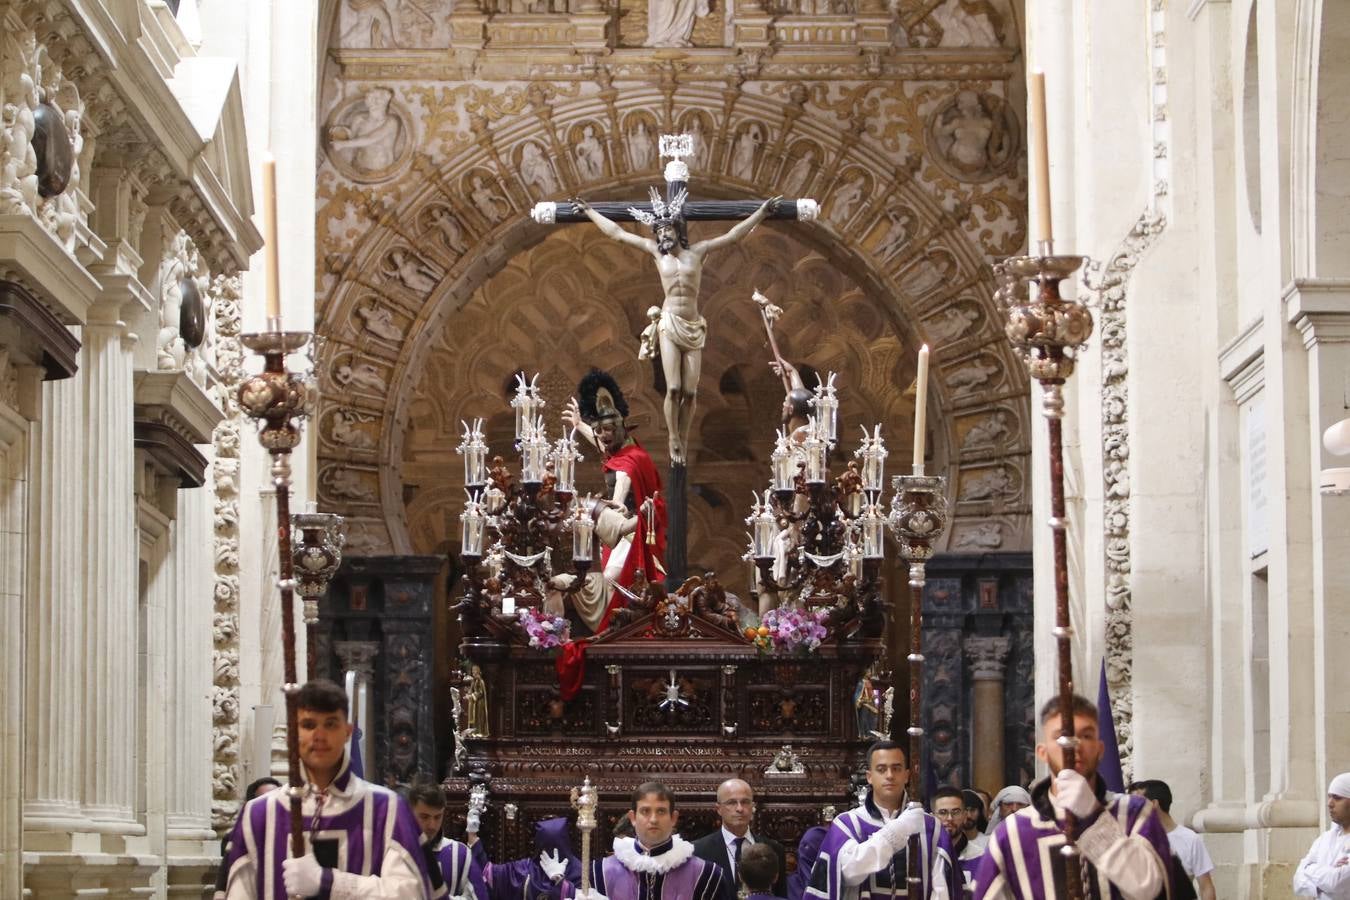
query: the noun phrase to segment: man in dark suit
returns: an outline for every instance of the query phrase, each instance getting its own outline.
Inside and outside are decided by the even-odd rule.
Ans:
[[[694,842],[694,854],[700,858],[721,865],[735,882],[741,852],[748,845],[763,843],[772,848],[776,854],[778,869],[771,893],[780,897],[786,897],[786,858],[782,845],[768,837],[756,837],[750,829],[755,810],[752,788],[744,780],[732,778],[722,783],[718,788],[716,806],[721,822],[718,829]]]

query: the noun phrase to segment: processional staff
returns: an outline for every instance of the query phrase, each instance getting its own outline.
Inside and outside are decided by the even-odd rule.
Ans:
[[[1029,109],[1035,179],[1035,207],[1038,213],[1036,255],[1009,258],[994,267],[998,285],[995,297],[1007,307],[1006,335],[1042,387],[1042,408],[1048,424],[1052,538],[1055,590],[1057,661],[1061,733],[1057,741],[1062,750],[1064,770],[1074,769],[1078,742],[1074,727],[1072,657],[1072,627],[1069,602],[1062,424],[1064,405],[1062,386],[1073,373],[1078,350],[1094,330],[1091,314],[1083,303],[1061,298],[1059,284],[1082,266],[1085,257],[1054,254],[1049,195],[1044,74],[1038,70],[1031,75]],[[1066,812],[1064,856],[1069,900],[1083,897],[1079,853],[1073,841],[1074,816]]]
[[[591,834],[596,826],[596,813],[598,801],[597,791],[587,776],[580,788],[573,788],[571,794],[571,804],[577,811],[577,826],[582,836],[580,888],[579,898],[588,898],[590,894],[591,860]]]
[[[922,767],[924,729],[922,711],[923,645],[922,641],[923,595],[926,582],[926,562],[933,555],[935,542],[944,533],[948,518],[945,477],[925,475],[926,409],[929,351],[925,344],[918,355],[912,474],[892,476],[894,496],[887,522],[897,540],[901,557],[909,563],[908,582],[910,590],[909,669],[909,794],[911,805],[922,805],[924,797]],[[919,857],[923,846],[921,833],[911,838],[907,858],[909,897],[919,896],[921,879]]]
[[[303,790],[299,756],[297,695],[300,689],[297,672],[294,597],[296,587],[290,509],[291,453],[301,441],[301,426],[315,392],[310,375],[289,372],[285,365],[286,356],[311,344],[311,333],[282,331],[279,301],[279,270],[277,246],[276,163],[269,155],[263,163],[263,206],[266,249],[266,331],[240,335],[242,344],[264,357],[264,371],[243,381],[237,392],[242,411],[259,422],[259,441],[272,457],[271,474],[276,500],[276,532],[279,555],[279,572],[287,736],[290,855],[297,859],[305,854],[301,807]]]

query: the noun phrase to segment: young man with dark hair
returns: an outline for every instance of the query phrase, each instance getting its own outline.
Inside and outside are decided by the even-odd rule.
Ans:
[[[766,892],[783,897],[786,893],[786,871],[783,847],[771,839],[753,834],[750,829],[755,813],[753,790],[747,782],[737,777],[725,781],[719,786],[716,795],[716,809],[720,819],[720,828],[693,842],[695,855],[720,866],[732,881],[736,880],[740,857],[746,849],[759,843],[767,844],[780,862],[780,869]]]
[[[1170,849],[1159,818],[1142,798],[1107,794],[1104,784],[1095,771],[1105,748],[1097,733],[1097,709],[1085,698],[1075,695],[1071,709],[1077,746],[1074,768],[1066,768],[1059,739],[1063,730],[1057,697],[1040,710],[1041,738],[1035,753],[1049,768],[1052,776],[1031,786],[1032,805],[1003,820],[996,829],[976,874],[975,898],[1014,898],[1018,900],[1066,896],[1066,867],[1061,849],[1066,842],[1066,819],[1071,814],[1085,900],[1147,900],[1170,895]]]
[[[380,898],[387,900],[417,900],[444,895],[433,891],[421,849],[418,826],[406,802],[391,790],[367,783],[349,772],[345,746],[353,731],[347,717],[347,697],[341,687],[325,679],[306,683],[297,695],[299,752],[306,782],[298,787],[276,790],[250,802],[235,827],[227,860],[228,876],[226,894],[228,900],[284,900],[289,897]],[[289,800],[291,790],[300,791],[307,853],[299,858],[289,857],[290,833]]]
[[[693,845],[674,833],[678,820],[673,793],[660,782],[647,781],[634,790],[629,817],[637,838],[617,838],[612,856],[592,860],[590,895],[580,900],[607,900],[607,894],[625,900],[735,900],[735,887],[719,866],[694,856]],[[563,891],[564,900],[580,894],[565,883]]]
[[[938,789],[931,800],[933,813],[946,832],[951,843],[952,853],[961,872],[963,884],[969,885],[973,883],[974,873],[988,841],[982,833],[973,841],[967,834],[966,825],[969,819],[964,792],[954,787],[945,786]]]
[[[950,840],[936,818],[925,813],[916,803],[906,807],[906,787],[910,776],[904,749],[897,743],[885,740],[874,743],[866,753],[868,791],[863,804],[836,817],[821,845],[805,896],[830,900],[881,900],[885,898],[908,896],[907,870],[912,837],[918,837],[920,894],[923,899],[954,897],[956,882]]]
[[[1199,834],[1173,820],[1170,814],[1172,795],[1169,785],[1160,780],[1145,780],[1132,783],[1129,787],[1129,793],[1143,797],[1152,803],[1155,812],[1161,820],[1174,856],[1174,877],[1177,881],[1194,879],[1200,900],[1215,900],[1216,894],[1211,875],[1214,866]]]
[[[743,885],[748,894],[746,900],[775,900],[772,890],[784,862],[769,844],[761,842],[747,846],[742,850],[740,865],[737,870],[738,882]]]
[[[487,900],[481,872],[473,861],[469,848],[465,844],[442,836],[446,801],[442,788],[434,782],[420,780],[414,782],[408,790],[407,798],[424,840],[422,847],[427,868],[434,887],[444,885],[451,896],[468,898],[466,900]]]

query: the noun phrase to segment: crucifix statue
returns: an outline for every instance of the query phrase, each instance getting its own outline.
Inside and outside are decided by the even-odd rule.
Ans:
[[[590,220],[609,238],[646,251],[654,258],[665,295],[655,326],[666,385],[664,408],[672,466],[684,467],[707,331],[707,321],[699,314],[697,302],[703,266],[709,252],[743,239],[764,218],[812,220],[818,216],[818,203],[810,199],[788,200],[776,197],[763,201],[699,201],[688,199],[689,168],[683,160],[694,152],[691,135],[663,135],[660,139],[660,156],[670,159],[663,173],[668,186],[664,200],[653,187],[648,208],[625,201],[590,204],[582,200],[537,203],[531,214],[536,222],[548,224]],[[721,235],[690,245],[687,234],[687,221],[737,221],[736,225]],[[653,229],[651,238],[628,232],[616,223],[637,221]]]

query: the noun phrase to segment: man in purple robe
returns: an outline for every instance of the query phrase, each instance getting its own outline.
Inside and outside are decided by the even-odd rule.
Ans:
[[[482,868],[487,893],[478,900],[561,900],[564,881],[575,887],[580,883],[580,862],[573,851],[568,831],[568,821],[564,818],[551,818],[536,823],[534,840],[535,856],[506,863],[489,863],[482,841],[475,838],[471,846],[476,865]]]
[[[897,743],[884,739],[873,744],[867,754],[868,791],[863,805],[836,816],[821,844],[804,897],[828,900],[881,900],[893,897],[909,897],[908,866],[910,852],[918,843],[919,892],[923,899],[954,897],[956,884],[949,839],[935,817],[926,814],[917,803],[905,808],[905,789],[910,775],[903,748]]]
[[[828,826],[813,826],[804,832],[798,844],[795,870],[788,876],[787,895],[789,900],[801,900],[805,892],[822,842],[828,832]]]
[[[341,687],[325,679],[306,683],[297,694],[300,756],[307,782],[300,787],[307,854],[290,859],[289,789],[275,790],[249,803],[235,826],[227,859],[227,900],[286,900],[291,897],[380,898],[387,900],[421,900],[442,895],[433,892],[421,851],[418,827],[407,804],[394,792],[368,783],[350,773],[344,747],[353,730],[347,719],[347,696]]]
[[[408,799],[415,819],[423,836],[423,854],[434,889],[443,886],[448,896],[470,900],[485,900],[486,895],[481,868],[471,857],[469,847],[463,843],[442,836],[446,803],[445,795],[440,785],[427,781],[417,781],[408,790]]]
[[[1104,748],[1097,731],[1097,709],[1088,699],[1074,695],[1073,720],[1078,745],[1073,769],[1063,767],[1063,750],[1058,741],[1062,731],[1058,699],[1053,699],[1040,710],[1042,737],[1035,751],[1053,773],[1031,787],[1032,804],[1003,820],[994,831],[976,874],[975,900],[1010,898],[1017,900],[1066,896],[1066,868],[1061,849],[1066,842],[1066,812],[1074,818],[1073,838],[1079,852],[1078,859],[1085,900],[1151,900],[1172,895],[1168,862],[1171,857],[1167,836],[1151,805],[1141,797],[1109,794],[1096,770]]]
[[[613,855],[591,861],[590,894],[585,900],[735,900],[736,890],[720,866],[694,856],[693,845],[674,833],[678,818],[673,793],[658,781],[642,783],[634,792],[629,816],[637,838],[619,838],[613,842]],[[563,890],[564,900],[581,895],[565,882]]]

